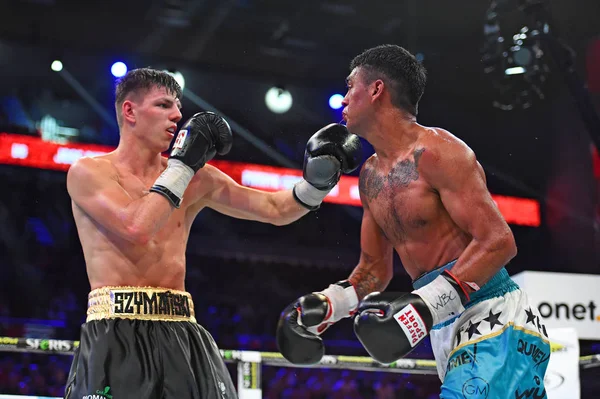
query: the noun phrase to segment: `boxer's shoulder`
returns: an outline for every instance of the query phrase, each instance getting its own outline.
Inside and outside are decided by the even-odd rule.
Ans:
[[[70,169],[81,169],[88,170],[92,171],[100,169],[104,170],[107,169],[116,171],[116,168],[114,164],[114,152],[104,154],[92,156],[84,156],[78,159],[71,165]]]
[[[427,149],[425,152],[429,152],[430,156],[434,155],[434,156],[439,157],[445,155],[466,155],[472,151],[468,145],[462,140],[447,130],[437,127],[424,127],[421,135],[420,136],[419,145]]]
[[[118,178],[118,171],[113,161],[111,153],[105,155],[88,157],[88,156],[80,158],[71,165],[68,172],[68,180],[85,182],[89,179],[100,176],[111,178]]]
[[[373,153],[364,163],[364,167],[370,167],[376,164],[378,160],[378,156],[377,153]]]
[[[419,154],[419,168],[422,173],[428,170],[433,173],[438,173],[447,168],[454,169],[459,168],[459,169],[476,161],[475,155],[472,149],[463,141],[445,129],[439,128],[425,128],[421,136],[416,150]]]

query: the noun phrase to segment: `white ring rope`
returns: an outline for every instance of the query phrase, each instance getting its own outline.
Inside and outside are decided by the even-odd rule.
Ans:
[[[437,375],[435,360],[421,359],[401,359],[391,364],[385,365],[377,362],[369,357],[359,356],[325,355],[319,363],[311,366],[299,366],[289,363],[279,352],[266,352],[235,350],[221,350],[221,354],[226,362],[238,364],[238,391],[239,399],[260,399],[262,395],[260,376],[260,369],[262,365],[284,367],[327,368],[368,371],[379,371],[397,373],[424,374]],[[78,346],[80,341],[8,337],[0,337],[0,352],[19,352],[49,354],[72,355]],[[600,354],[581,356],[579,362],[581,368],[585,369],[600,366]],[[0,399],[53,399],[55,398],[27,396],[5,395],[0,394]]]

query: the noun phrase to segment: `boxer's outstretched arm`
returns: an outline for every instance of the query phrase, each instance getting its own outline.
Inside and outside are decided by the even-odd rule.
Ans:
[[[134,200],[118,183],[118,176],[112,165],[105,160],[85,157],[80,159],[70,167],[67,176],[67,189],[74,204],[105,229],[129,241],[139,243],[145,243],[165,224],[174,208],[166,198],[156,193],[149,193],[138,199]]]
[[[268,192],[254,189],[240,185],[222,171],[210,165],[206,165],[199,175],[197,181],[193,182],[190,189],[203,194],[194,194],[197,198],[207,206],[223,214],[240,219],[252,220],[277,225],[283,225],[292,223],[308,213],[308,209],[302,206],[295,200],[291,189],[277,192]]]
[[[393,276],[393,247],[373,218],[371,213],[365,201],[363,201],[363,206],[364,210],[361,227],[361,253],[358,265],[354,269],[349,278],[356,291],[359,301],[371,292],[383,291],[387,287]]]
[[[422,159],[423,171],[427,180],[438,193],[447,212],[455,223],[473,238],[459,257],[451,272],[461,281],[474,282],[480,286],[486,282],[515,256],[517,251],[513,233],[501,214],[486,186],[485,174],[473,151],[462,142],[445,142],[443,145],[423,154],[429,159]]]

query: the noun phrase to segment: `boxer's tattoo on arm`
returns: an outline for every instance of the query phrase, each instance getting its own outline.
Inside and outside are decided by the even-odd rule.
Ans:
[[[375,262],[375,257],[367,253],[363,250],[362,252],[361,250],[361,256],[364,261],[369,264],[371,264]]]
[[[385,283],[381,281],[377,275],[371,271],[371,265],[376,262],[375,257],[372,256],[362,251],[361,256],[364,261],[365,267],[356,267],[349,278],[353,284],[357,295],[360,300],[370,293],[373,292],[385,290]]]

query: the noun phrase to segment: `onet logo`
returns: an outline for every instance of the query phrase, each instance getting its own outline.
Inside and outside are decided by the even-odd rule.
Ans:
[[[592,299],[588,304],[580,303],[571,304],[565,303],[556,303],[542,302],[538,305],[538,309],[541,316],[546,319],[551,318],[559,320],[581,320],[600,321],[600,315],[595,314],[597,306]]]
[[[109,393],[110,389],[111,389],[110,386],[105,386],[104,390],[97,390],[95,394],[87,395],[83,396],[82,399],[112,399],[113,395]]]

